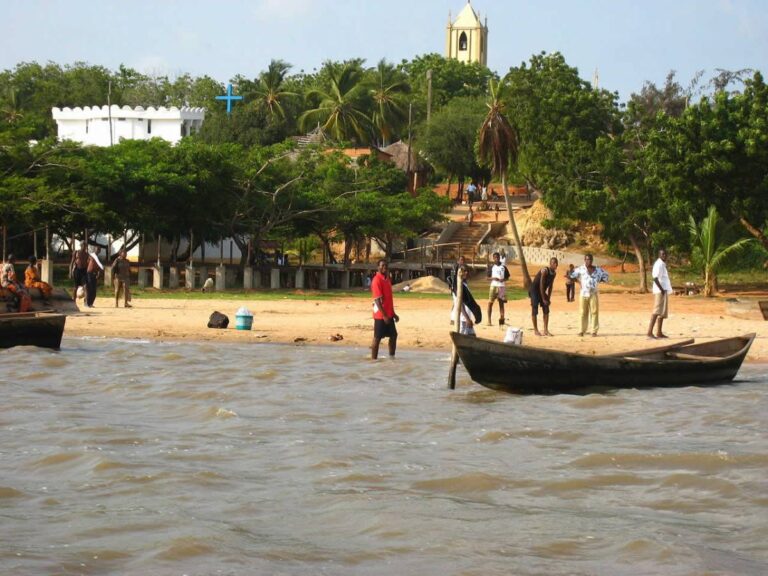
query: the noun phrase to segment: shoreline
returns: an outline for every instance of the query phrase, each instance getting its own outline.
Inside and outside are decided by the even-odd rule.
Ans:
[[[342,297],[324,300],[201,300],[140,298],[133,301],[133,309],[115,308],[112,298],[98,298],[94,308],[68,315],[64,337],[99,337],[177,342],[195,341],[206,342],[259,343],[369,347],[372,339],[372,322],[368,298]],[[561,294],[553,298],[550,327],[554,337],[536,337],[533,332],[528,298],[507,303],[505,327],[482,325],[476,327],[478,337],[502,340],[507,327],[524,328],[524,345],[590,354],[603,354],[656,346],[658,341],[645,338],[652,301],[650,295],[613,292],[600,294],[600,329],[598,337],[578,337],[579,323],[578,302],[567,303]],[[690,338],[703,341],[755,332],[757,336],[746,362],[768,362],[768,322],[742,319],[725,314],[726,301],[720,298],[674,296],[671,301],[670,316],[663,325],[670,342]],[[398,350],[450,351],[450,299],[399,299],[395,293],[395,307],[402,320],[398,324]],[[235,310],[244,305],[255,315],[251,331],[235,330]],[[208,316],[215,310],[230,316],[230,325],[226,330],[207,329]],[[498,318],[497,306],[493,306],[493,321]],[[485,315],[487,302],[479,301]],[[331,338],[342,336],[337,342]]]

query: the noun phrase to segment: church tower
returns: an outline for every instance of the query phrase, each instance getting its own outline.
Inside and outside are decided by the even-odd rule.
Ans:
[[[477,62],[487,67],[487,40],[488,34],[487,19],[485,24],[481,23],[479,14],[475,12],[469,0],[466,5],[459,14],[455,21],[451,21],[450,13],[446,33],[446,57],[469,63]]]

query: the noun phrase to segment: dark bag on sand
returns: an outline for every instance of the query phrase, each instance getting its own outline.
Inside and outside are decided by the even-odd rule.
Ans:
[[[208,324],[208,328],[225,329],[228,327],[229,322],[229,318],[225,315],[215,310],[210,316]]]

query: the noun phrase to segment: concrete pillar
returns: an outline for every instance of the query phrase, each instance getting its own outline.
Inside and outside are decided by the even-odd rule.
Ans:
[[[152,269],[153,280],[152,281],[153,288],[159,290],[163,290],[164,277],[164,273],[163,266],[158,263],[153,266]]]
[[[270,286],[271,289],[280,289],[280,274],[281,270],[278,266],[271,269]]]
[[[41,261],[41,280],[53,286],[53,260],[43,259]]]
[[[253,278],[254,280],[253,268],[247,265],[244,270],[243,279],[243,286],[244,290],[251,290],[253,287]]]
[[[221,264],[216,267],[215,272],[215,285],[216,291],[224,291],[226,288],[226,268],[224,264]]]
[[[346,290],[350,289],[350,272],[347,270],[345,270],[341,272],[341,289]]]
[[[192,265],[187,265],[185,269],[185,288],[188,290],[195,290],[195,267]]]
[[[180,275],[178,266],[169,266],[169,279],[168,283],[169,289],[175,289],[179,287],[179,277]]]
[[[104,270],[104,285],[108,287],[113,286],[113,267],[111,266],[105,265]]]
[[[295,278],[295,289],[303,289],[305,280],[305,273],[304,268],[300,267],[296,269]]]
[[[320,271],[319,284],[319,290],[327,290],[328,288],[329,271],[324,268]]]
[[[147,277],[148,269],[144,267],[139,267],[138,272],[138,287],[142,289],[147,287]]]

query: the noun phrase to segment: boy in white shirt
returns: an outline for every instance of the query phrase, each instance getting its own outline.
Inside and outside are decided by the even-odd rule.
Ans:
[[[672,288],[666,264],[667,254],[665,249],[660,249],[658,253],[658,258],[654,264],[652,271],[653,284],[654,304],[650,323],[647,334],[648,339],[663,338],[668,338],[662,331],[662,326],[663,322],[668,316],[668,301]],[[658,324],[655,336],[653,335],[654,324]]]

